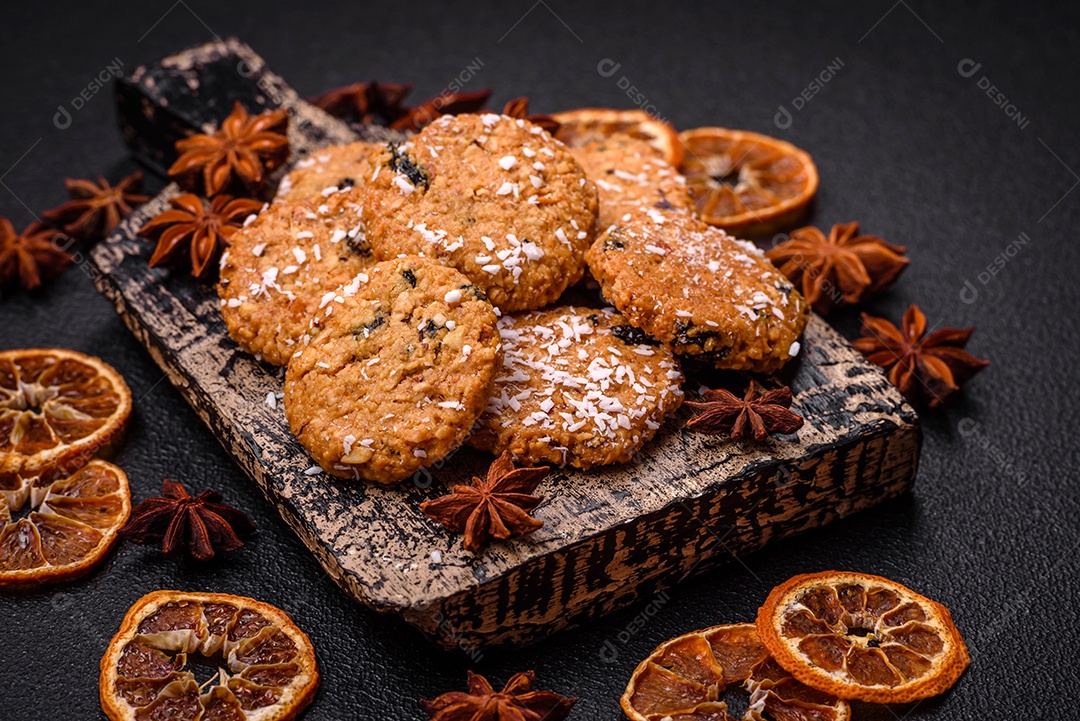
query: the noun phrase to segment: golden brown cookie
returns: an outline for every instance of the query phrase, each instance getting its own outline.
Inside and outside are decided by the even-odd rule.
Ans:
[[[403,254],[421,254],[458,269],[486,293],[492,304],[505,311],[538,308],[555,301],[566,287],[582,276],[585,253],[593,237],[597,206],[596,190],[568,150],[539,127],[524,120],[490,114],[440,117],[403,145],[386,147],[370,159],[374,169],[364,185],[364,221],[375,254],[384,259]]]
[[[319,465],[330,474],[345,478],[362,478],[383,483],[398,482],[447,455],[461,444],[484,408],[501,358],[495,311],[481,291],[456,270],[415,255],[375,264],[356,294],[343,299],[304,348],[289,361],[284,388],[285,414],[291,429]]]
[[[504,350],[503,366],[497,376],[491,398],[469,445],[498,454],[508,450],[522,463],[550,462],[582,468],[627,461],[657,432],[666,416],[676,411],[682,402],[682,376],[677,359],[669,351],[632,326],[612,308],[602,310],[565,306],[546,310],[504,315],[498,322]]]
[[[222,257],[218,292],[222,302],[221,311],[232,337],[244,349],[275,365],[285,365],[332,302],[356,292],[360,274],[375,263],[362,233],[359,207],[348,193],[336,193],[316,203],[293,201],[274,203],[232,237],[228,251]]]
[[[616,134],[607,139],[590,142],[583,146],[570,148],[572,154],[597,187],[599,199],[599,227],[601,231],[614,224],[627,213],[650,207],[662,209],[679,209],[693,212],[695,207],[686,185],[686,181],[671,164],[664,159],[661,152],[645,141],[623,134]]]
[[[772,373],[798,353],[800,336],[808,320],[809,310],[801,295],[752,243],[738,240],[684,213],[654,209],[636,212],[603,233],[588,252],[588,263],[606,298],[637,327],[671,346],[674,352],[712,362],[721,368]]]
[[[275,200],[304,200],[315,202],[336,192],[350,188],[362,182],[369,169],[368,161],[370,154],[378,147],[366,142],[358,141],[353,143],[323,148],[298,161],[280,183]]]

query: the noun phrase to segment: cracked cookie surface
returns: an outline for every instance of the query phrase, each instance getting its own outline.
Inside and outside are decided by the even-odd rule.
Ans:
[[[316,202],[289,201],[273,203],[231,238],[229,248],[222,258],[218,287],[222,314],[232,338],[245,350],[272,364],[284,365],[309,335],[322,310],[332,298],[356,292],[357,276],[376,262],[362,236],[359,205],[347,193],[337,193]]]
[[[537,126],[520,119],[488,113],[440,117],[404,144],[385,147],[371,157],[372,172],[362,185],[365,227],[376,255],[385,260],[401,254],[419,254],[457,268],[486,293],[493,305],[505,311],[539,308],[554,302],[584,272],[584,254],[594,237],[597,208],[596,188],[566,148]]]
[[[609,138],[573,148],[569,150],[597,187],[599,200],[599,227],[602,232],[620,220],[625,214],[650,207],[671,210],[683,210],[689,213],[695,212],[694,202],[687,189],[685,180],[678,170],[664,159],[661,152],[645,141],[623,134],[616,134]]]
[[[716,364],[720,368],[768,373],[775,371],[799,352],[798,340],[809,318],[809,307],[787,278],[765,259],[762,252],[751,243],[737,239],[686,214],[678,212],[652,209],[636,212],[605,231],[588,252],[589,268],[600,284],[605,298],[637,327],[671,347],[674,352]]]
[[[329,303],[334,312],[324,318],[308,344],[290,360],[286,374],[284,396],[285,415],[294,434],[323,469],[335,476],[394,483],[441,459],[462,444],[485,406],[495,374],[502,361],[495,311],[479,289],[457,271],[421,257],[409,256],[377,264],[366,272],[356,294]]]
[[[660,428],[664,418],[677,410],[682,403],[682,375],[675,357],[612,309],[564,307],[505,315],[498,322],[504,350],[503,366],[497,374],[491,398],[469,445],[498,454],[508,450],[524,463],[550,462],[582,468],[629,461]]]
[[[369,172],[369,157],[379,147],[361,140],[353,143],[323,148],[298,161],[280,184],[274,201],[305,200],[318,203],[319,199],[353,187],[360,183]]]

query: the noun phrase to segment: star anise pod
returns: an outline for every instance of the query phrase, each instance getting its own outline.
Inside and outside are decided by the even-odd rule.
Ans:
[[[988,365],[990,361],[977,358],[963,349],[975,329],[971,327],[961,329],[945,327],[926,335],[926,316],[917,305],[911,305],[902,318],[903,331],[885,319],[862,314],[862,337],[853,341],[853,345],[872,362],[886,370],[890,381],[909,401],[938,407],[947,402],[960,390],[960,386]]]
[[[754,440],[762,441],[775,433],[785,434],[793,433],[803,426],[805,419],[790,410],[793,395],[787,386],[770,390],[758,397],[756,384],[751,381],[744,397],[740,399],[726,389],[711,389],[704,392],[705,402],[684,402],[687,406],[700,413],[685,424],[688,429],[714,436],[728,431],[733,440],[743,440],[752,436]]]
[[[909,264],[910,260],[902,256],[907,248],[889,243],[877,236],[859,235],[859,223],[834,224],[827,237],[820,230],[811,226],[792,231],[790,238],[766,252],[766,256],[793,282],[801,285],[802,293],[817,313],[825,315],[838,305],[853,305],[882,290],[892,283]]]
[[[440,116],[447,114],[452,115],[478,112],[485,106],[492,93],[491,89],[484,89],[473,92],[448,92],[437,95],[421,104],[411,108],[403,115],[389,125],[393,129],[408,131],[415,131],[419,130]]]
[[[176,148],[180,155],[167,172],[182,188],[209,196],[225,192],[241,195],[256,195],[261,192],[270,173],[282,165],[289,155],[289,143],[286,136],[288,117],[284,109],[266,112],[252,117],[238,100],[233,111],[213,134],[198,134],[176,141]]]
[[[11,222],[0,216],[0,289],[20,283],[27,290],[36,289],[45,280],[53,278],[66,268],[75,259],[57,245],[57,239],[71,240],[58,231],[35,220],[20,233],[16,232]]]
[[[527,514],[542,502],[543,497],[530,495],[550,470],[546,467],[514,468],[512,456],[507,450],[490,465],[485,481],[475,476],[471,485],[454,485],[451,494],[421,503],[421,510],[432,519],[456,533],[464,533],[464,547],[472,553],[478,552],[488,537],[503,539],[525,535],[539,529],[544,523]]]
[[[255,530],[255,524],[242,512],[231,506],[221,503],[221,494],[208,490],[192,497],[181,483],[165,479],[163,485],[163,495],[150,497],[140,503],[132,510],[131,519],[118,533],[126,539],[140,544],[161,542],[163,554],[172,557],[186,549],[195,558],[203,561],[212,559],[216,553],[235,550],[244,545],[241,539]]]
[[[322,95],[312,99],[312,103],[336,117],[364,124],[371,123],[378,119],[390,124],[406,113],[407,109],[403,103],[404,99],[412,90],[412,84],[382,83],[374,81],[353,84],[332,89]]]
[[[214,196],[208,208],[199,197],[193,194],[187,194],[171,199],[172,209],[164,211],[143,225],[138,234],[156,241],[157,245],[149,261],[149,266],[190,267],[192,277],[203,278],[209,275],[230,237],[240,228],[247,217],[260,211],[263,205],[260,201],[223,195]]]
[[[542,114],[529,114],[529,99],[525,96],[521,96],[507,102],[503,110],[503,114],[515,118],[521,118],[541,127],[553,136],[557,132],[561,124],[550,115]]]
[[[143,175],[138,170],[113,186],[102,176],[95,182],[89,179],[64,179],[71,200],[57,207],[43,212],[42,217],[51,224],[60,227],[73,236],[82,240],[95,240],[103,237],[113,230],[134,208],[149,200],[149,196],[140,194]]]
[[[565,721],[577,699],[564,697],[552,692],[532,690],[536,675],[531,671],[515,674],[500,692],[496,692],[486,678],[468,671],[468,692],[447,692],[430,701],[421,699],[420,704],[429,717],[430,721]]]

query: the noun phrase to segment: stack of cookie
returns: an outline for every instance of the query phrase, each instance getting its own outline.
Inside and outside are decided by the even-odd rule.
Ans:
[[[222,266],[218,289],[230,334],[243,348],[268,362],[286,366],[284,405],[290,428],[324,470],[339,477],[395,483],[434,463],[465,442],[496,454],[509,450],[522,463],[550,462],[582,468],[628,461],[682,404],[680,355],[699,357],[723,368],[771,372],[795,355],[809,312],[801,297],[755,247],[696,220],[682,177],[649,144],[625,135],[571,149],[525,120],[490,114],[443,116],[401,145],[378,146],[361,143],[326,149],[296,164],[272,205],[234,236]],[[556,305],[565,292],[583,277],[588,265],[613,309]]]

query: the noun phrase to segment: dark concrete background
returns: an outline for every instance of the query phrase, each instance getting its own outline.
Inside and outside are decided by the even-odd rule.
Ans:
[[[441,652],[405,623],[361,609],[338,591],[176,393],[78,267],[38,293],[14,293],[0,301],[0,347],[65,346],[100,355],[124,373],[137,399],[129,437],[116,459],[129,473],[137,500],[159,490],[163,476],[217,489],[258,521],[261,530],[248,548],[208,565],[163,559],[150,548],[124,545],[91,577],[66,587],[0,597],[0,719],[98,718],[97,661],[129,604],[156,588],[205,589],[253,595],[288,610],[317,647],[325,681],[306,719],[421,719],[417,699],[461,687],[470,666],[502,683],[515,670],[535,669],[542,686],[581,698],[574,719],[620,719],[617,700],[636,662],[669,636],[716,623],[749,620],[770,588],[793,574],[835,567],[887,575],[949,605],[972,650],[973,666],[950,694],[912,707],[858,709],[858,719],[966,719],[1055,717],[1076,694],[1078,542],[1076,343],[1077,191],[1080,148],[1076,142],[1079,11],[1076,5],[884,2],[774,5],[609,3],[595,7],[555,0],[449,7],[345,2],[230,4],[196,0],[104,3],[4,3],[0,13],[0,43],[7,61],[0,76],[0,213],[20,226],[65,198],[61,178],[105,174],[114,180],[132,169],[115,127],[110,87],[73,109],[72,101],[118,58],[126,70],[215,36],[239,35],[304,94],[367,78],[416,83],[415,100],[440,92],[470,65],[481,64],[467,88],[494,87],[494,105],[527,93],[538,112],[583,105],[646,106],[681,127],[723,125],[773,133],[812,152],[823,178],[813,220],[819,226],[857,218],[866,230],[907,246],[913,264],[895,288],[867,310],[896,319],[911,301],[921,304],[933,325],[978,326],[969,349],[994,362],[947,411],[924,413],[925,449],[913,495],[742,559],[640,606],[525,649],[489,651],[478,662]],[[834,318],[842,331],[855,333],[856,316]],[[69,108],[70,127],[55,126],[58,105]]]

